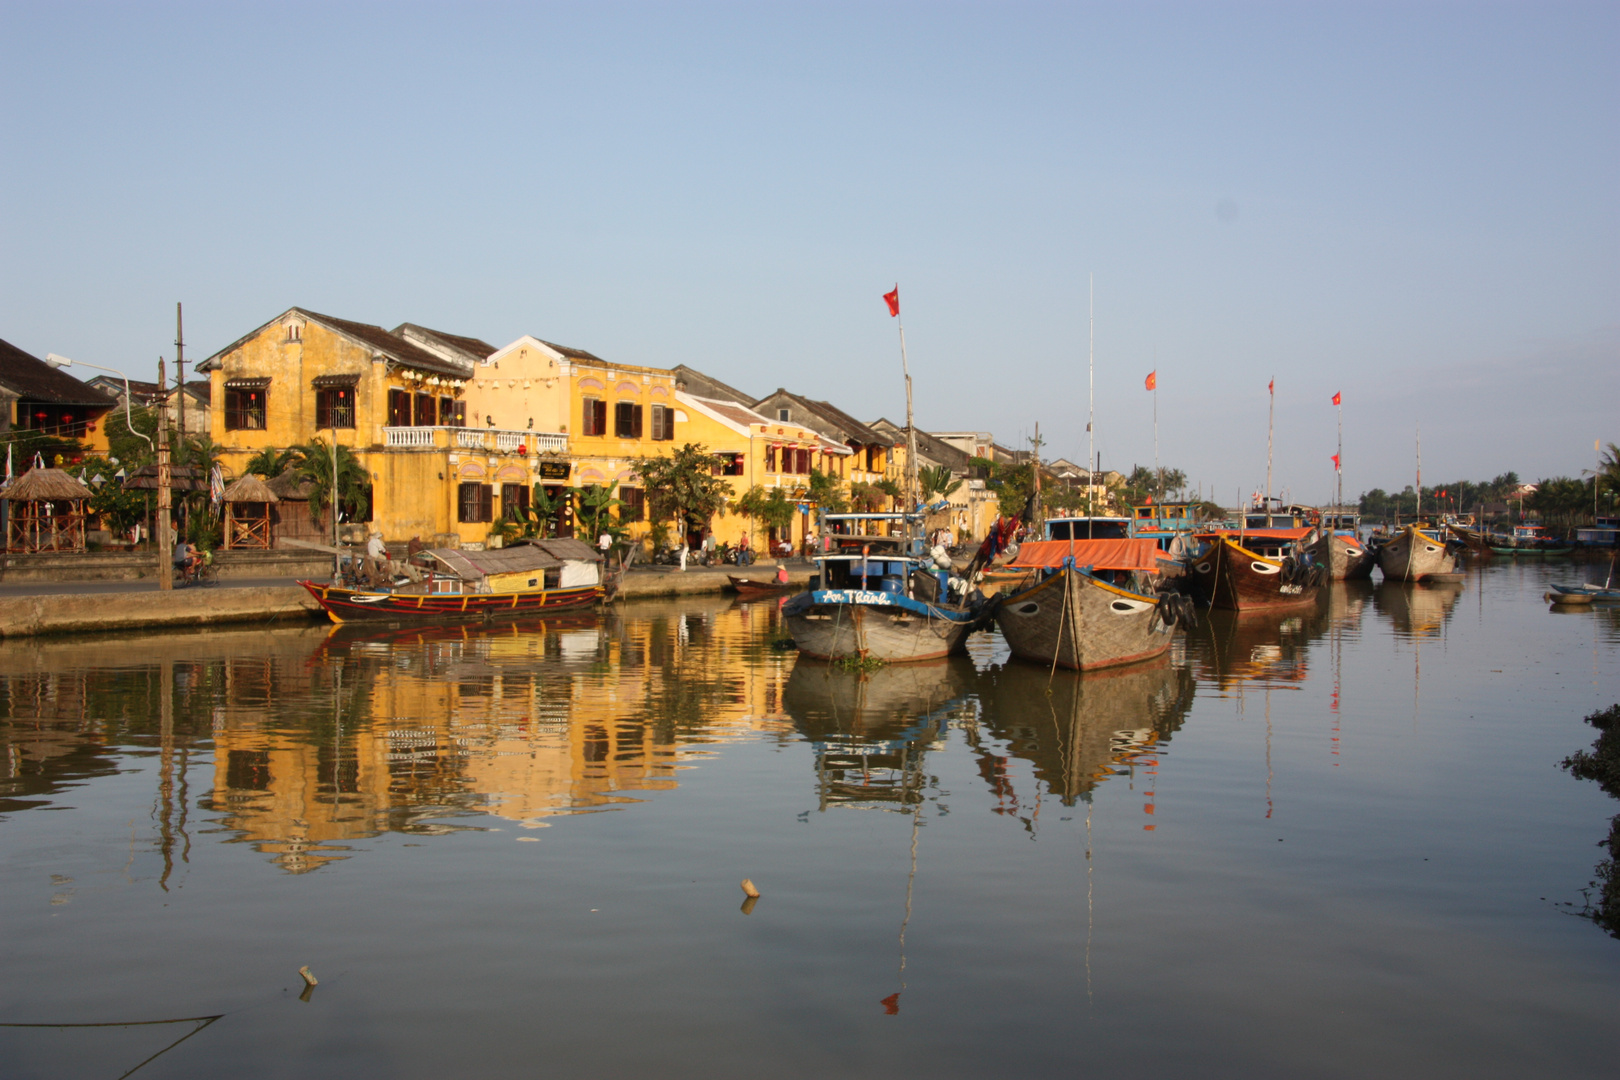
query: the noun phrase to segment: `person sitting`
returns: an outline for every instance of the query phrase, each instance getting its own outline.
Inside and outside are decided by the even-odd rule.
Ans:
[[[786,585],[789,581],[788,570],[785,564],[779,563],[776,569],[775,579],[778,584]]]

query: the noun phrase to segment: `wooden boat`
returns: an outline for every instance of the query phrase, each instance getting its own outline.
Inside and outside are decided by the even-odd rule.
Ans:
[[[1254,532],[1219,531],[1198,536],[1204,546],[1191,557],[1191,576],[1212,606],[1232,610],[1296,607],[1314,604],[1327,577],[1326,569],[1309,560],[1302,546],[1316,531],[1310,527],[1265,529]]]
[[[1385,580],[1402,581],[1420,581],[1430,574],[1454,572],[1456,561],[1444,540],[1413,525],[1408,525],[1380,547],[1378,552],[1379,564]]]
[[[1620,588],[1599,586],[1595,584],[1585,584],[1569,586],[1555,584],[1550,586],[1556,603],[1582,602],[1576,598],[1583,598],[1587,601],[1620,601]]]
[[[814,588],[791,597],[781,608],[785,625],[801,654],[819,659],[873,659],[893,663],[938,659],[964,649],[967,635],[987,619],[982,594],[953,603],[932,561],[912,553],[912,537],[841,533],[840,528],[875,515],[826,515],[822,516],[822,533],[831,541],[816,559],[821,572]],[[905,526],[921,526],[919,515],[909,515]]]
[[[1157,542],[1151,538],[1026,542],[1011,565],[1039,572],[1039,581],[999,599],[993,606],[994,619],[1016,658],[1083,671],[1133,663],[1163,655],[1170,647],[1176,622],[1193,617],[1190,601],[1176,594],[1157,595],[1150,584],[1157,573]]]
[[[1547,534],[1543,526],[1521,524],[1514,526],[1511,535],[1492,534],[1490,538],[1491,549],[1494,553],[1521,556],[1561,556],[1570,554],[1573,550],[1573,545],[1568,544],[1560,538]]]
[[[1376,555],[1355,535],[1324,530],[1311,548],[1315,561],[1328,569],[1329,580],[1339,581],[1369,578],[1376,563]]]
[[[785,593],[793,588],[791,582],[779,582],[773,579],[762,580],[726,575],[731,588],[745,598],[756,597]]]
[[[465,551],[457,549],[429,549],[416,553],[410,565],[417,580],[405,575],[390,589],[353,588],[300,581],[333,621],[389,620],[437,622],[529,616],[589,606],[605,599],[608,585],[600,571],[601,555],[580,540],[548,538],[493,551]]]

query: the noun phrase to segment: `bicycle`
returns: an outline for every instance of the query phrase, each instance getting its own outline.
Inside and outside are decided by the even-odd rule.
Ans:
[[[196,586],[205,587],[216,585],[218,581],[217,568],[209,555],[205,554],[196,563],[189,566],[177,566],[173,569],[176,576],[176,584],[180,587]]]

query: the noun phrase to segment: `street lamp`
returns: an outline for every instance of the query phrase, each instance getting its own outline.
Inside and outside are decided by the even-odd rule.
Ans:
[[[138,432],[153,448],[157,461],[157,535],[155,539],[159,557],[158,586],[160,591],[172,590],[169,511],[170,507],[170,476],[168,448],[164,418],[160,412],[158,427],[158,440],[155,446],[150,438]],[[122,377],[125,382],[126,420],[130,431],[135,431],[130,410],[131,392],[127,375],[117,369],[80,361],[82,366],[103,370]],[[53,353],[46,356],[47,365],[59,369],[73,366],[74,361]],[[160,390],[163,379],[160,359]]]

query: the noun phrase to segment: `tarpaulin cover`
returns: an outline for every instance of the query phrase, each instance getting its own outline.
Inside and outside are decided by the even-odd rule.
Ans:
[[[1314,531],[1313,526],[1287,529],[1265,528],[1239,530],[1235,529],[1213,530],[1209,533],[1204,533],[1199,535],[1223,535],[1230,538],[1241,537],[1269,538],[1291,540],[1299,540]]]
[[[1140,538],[1128,539],[1105,539],[1030,541],[1022,544],[1015,559],[1007,565],[1017,568],[1059,568],[1072,555],[1076,567],[1094,567],[1098,569],[1158,572],[1158,549],[1155,540]]]

